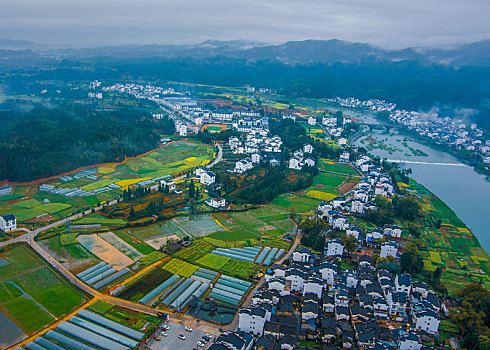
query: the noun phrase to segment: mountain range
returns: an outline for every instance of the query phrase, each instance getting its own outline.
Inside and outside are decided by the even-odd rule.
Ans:
[[[343,63],[354,63],[387,61],[391,62],[410,61],[417,61],[425,63],[434,63],[453,66],[490,66],[490,39],[467,44],[456,45],[449,48],[407,48],[400,50],[389,50],[364,43],[354,43],[335,39],[326,41],[318,40],[292,41],[277,45],[268,45],[263,43],[240,41],[207,41],[194,45],[136,45],[106,46],[87,48],[56,48],[46,45],[23,41],[0,39],[0,57],[14,55],[14,51],[31,51],[45,57],[52,57],[72,59],[77,60],[98,57],[131,58],[182,58],[186,57],[197,58],[224,57],[244,59],[248,61],[269,60],[279,61],[286,64]]]

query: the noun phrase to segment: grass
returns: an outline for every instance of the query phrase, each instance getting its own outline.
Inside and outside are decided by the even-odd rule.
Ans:
[[[162,268],[174,274],[184,277],[188,278],[192,275],[198,270],[198,266],[190,264],[181,260],[174,258],[164,265]]]
[[[69,285],[52,271],[35,253],[25,246],[18,246],[2,254],[2,257],[11,263],[0,268],[0,283],[4,285],[6,281],[11,281],[21,288],[23,292],[29,295],[35,302],[26,296],[13,291],[10,287],[5,294],[5,287],[1,293],[4,301],[0,301],[0,310],[10,317],[22,330],[28,334],[39,330],[53,321],[53,317],[60,317],[69,312],[87,300],[86,296]],[[45,312],[38,304],[42,305],[49,313]]]
[[[315,199],[298,195],[293,193],[285,193],[287,194],[282,194],[276,197],[273,201],[269,203],[269,206],[282,210],[290,212],[293,208],[297,213],[301,213],[305,212],[310,211],[317,208],[320,200]]]
[[[321,159],[321,164],[322,170],[329,172],[338,173],[338,174],[351,175],[357,176],[358,175],[356,171],[350,166],[346,164],[340,164],[326,160],[327,159]]]
[[[125,220],[121,219],[111,219],[98,215],[93,215],[91,216],[82,218],[75,221],[74,224],[81,225],[86,224],[84,225],[93,224],[98,224],[112,226],[124,226],[128,223]]]
[[[199,264],[213,269],[219,270],[231,260],[232,259],[224,256],[213,254],[206,254],[206,255],[195,261]]]
[[[29,199],[27,200],[21,201],[16,203],[11,206],[14,208],[25,208],[27,209],[36,207],[41,205],[42,203],[34,199]]]

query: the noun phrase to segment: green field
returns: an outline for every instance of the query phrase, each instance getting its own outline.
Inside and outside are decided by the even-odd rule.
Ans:
[[[86,217],[74,221],[74,224],[79,225],[99,224],[103,225],[112,226],[124,226],[128,223],[125,220],[121,219],[110,219],[100,215],[94,215]]]
[[[245,278],[249,276],[254,269],[256,265],[253,263],[231,259],[220,269],[223,273],[224,273],[232,275],[236,275]]]
[[[99,203],[105,202],[120,196],[124,187],[128,186],[123,180],[134,179],[133,183],[145,178],[152,178],[181,173],[193,168],[207,164],[214,155],[214,147],[181,143],[174,143],[138,158],[130,159],[121,165],[109,164],[101,166],[97,181],[83,178],[63,183],[57,179],[45,183],[60,188],[82,188],[87,191],[101,188],[113,183],[123,182],[122,189],[113,189],[99,194],[78,198],[70,198],[46,192],[38,192],[38,186],[14,186],[14,194],[0,197],[0,215],[14,213],[19,223],[22,223],[46,213],[60,217],[66,217],[78,210],[87,209]],[[88,219],[79,223],[100,223],[89,220]],[[107,225],[125,225],[120,222],[114,222]],[[26,196],[26,200],[19,201],[17,200]],[[50,203],[42,204],[46,198]]]
[[[302,196],[292,193],[287,193],[279,195],[268,205],[272,207],[290,212],[293,208],[297,213],[303,213],[308,211],[315,210],[320,202],[320,200]]]
[[[174,256],[190,261],[196,261],[207,254],[211,252],[216,248],[212,245],[201,239],[199,240],[194,240],[190,246],[175,253]]]
[[[358,175],[356,171],[350,166],[346,164],[331,164],[333,163],[324,159],[321,159],[321,164],[322,170],[339,174],[351,175],[356,176]]]
[[[329,193],[340,195],[342,193],[336,189],[337,187],[347,180],[347,176],[333,174],[327,173],[321,173],[314,177],[312,188],[311,189],[317,190]]]
[[[292,231],[294,224],[288,219],[288,214],[265,207],[241,212],[225,212],[212,214],[222,225],[230,230],[224,230],[211,234],[209,237],[226,241],[241,241],[258,238],[264,236],[279,237],[285,232]]]
[[[0,255],[10,263],[0,268],[0,310],[4,313],[20,328],[28,334],[38,331],[59,317],[69,312],[87,300],[86,296],[73,288],[57,275],[33,252],[25,246],[18,246]]]
[[[213,254],[206,254],[206,255],[195,261],[199,264],[213,269],[219,270],[231,260],[232,259],[224,256]]]
[[[197,271],[198,267],[198,266],[190,264],[181,260],[174,258],[164,265],[162,268],[174,274],[184,277],[188,278]]]

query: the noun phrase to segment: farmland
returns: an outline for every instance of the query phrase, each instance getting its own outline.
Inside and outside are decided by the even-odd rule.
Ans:
[[[228,262],[232,259],[227,257],[219,255],[213,254],[206,254],[206,255],[195,261],[197,263],[203,266],[218,270],[228,263]]]
[[[301,213],[309,211],[318,206],[320,200],[304,196],[301,196],[294,193],[286,193],[278,196],[268,205],[271,207],[290,212],[294,211],[298,213]]]
[[[167,279],[172,275],[169,271],[158,268],[154,268],[136,280],[132,281],[132,282],[122,293],[117,296],[120,298],[133,301],[137,301]]]
[[[447,287],[450,295],[462,288],[464,284],[471,282],[483,282],[486,287],[490,287],[490,280],[488,276],[490,269],[488,254],[482,248],[473,234],[447,205],[421,185],[411,179],[409,184],[404,186],[408,191],[417,196],[423,210],[424,216],[420,223],[422,232],[420,239],[423,245],[421,251],[424,258],[424,266],[427,270],[432,271],[439,267],[445,270],[441,280]],[[441,220],[441,227],[437,228],[437,220]]]
[[[221,269],[222,273],[227,273],[231,275],[237,275],[245,278],[249,276],[254,269],[256,265],[252,263],[244,261],[240,261],[232,259],[230,259]]]
[[[190,264],[181,260],[174,258],[165,264],[162,268],[172,273],[173,274],[188,278],[197,271],[198,267],[198,266]]]
[[[346,164],[339,164],[325,159],[321,159],[321,167],[323,171],[330,172],[340,174],[356,176],[358,175],[356,171],[350,166]]]
[[[93,167],[90,173],[78,172],[67,177],[71,180],[63,181],[57,178],[45,182],[44,184],[53,186],[57,189],[77,189],[88,192],[88,195],[81,197],[69,197],[59,194],[39,190],[39,184],[29,184],[13,186],[15,191],[11,195],[0,197],[0,216],[11,212],[15,214],[19,223],[27,223],[33,219],[43,222],[65,217],[83,209],[87,209],[93,206],[121,196],[122,190],[131,185],[147,179],[152,179],[168,175],[176,175],[193,168],[207,164],[214,155],[214,149],[210,146],[198,145],[180,142],[176,142],[138,157],[128,159],[122,163],[106,164]],[[89,218],[84,218],[78,223],[101,223]],[[106,221],[106,225],[126,225],[121,221]]]
[[[73,288],[57,275],[26,246],[18,246],[1,254],[1,258],[5,259],[9,264],[0,267],[0,311],[6,315],[23,331],[28,334],[38,331],[59,317],[69,312],[87,300],[86,296]]]
[[[201,258],[215,249],[215,247],[203,240],[195,240],[190,247],[181,250],[174,254],[174,256],[190,261],[197,261]]]

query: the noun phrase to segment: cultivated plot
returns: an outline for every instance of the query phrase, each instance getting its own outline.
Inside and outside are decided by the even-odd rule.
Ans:
[[[78,236],[78,241],[87,249],[102,260],[106,262],[117,270],[120,270],[128,266],[134,261],[96,234],[92,234],[90,235],[82,235]]]

